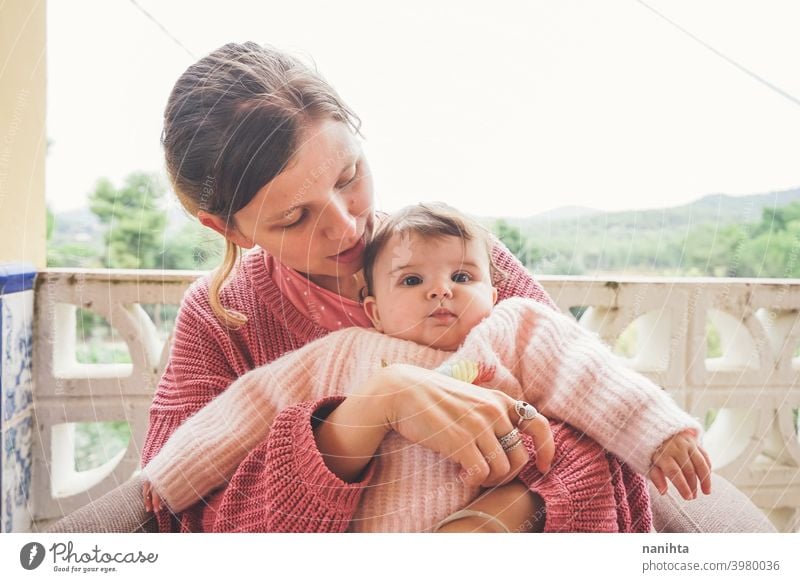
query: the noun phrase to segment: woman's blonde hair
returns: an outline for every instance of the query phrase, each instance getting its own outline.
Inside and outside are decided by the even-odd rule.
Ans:
[[[296,152],[299,134],[307,124],[328,119],[343,121],[357,134],[361,121],[344,103],[319,73],[291,56],[272,48],[247,42],[242,44],[228,43],[190,66],[177,81],[171,93],[165,110],[162,137],[168,173],[180,202],[193,217],[203,210],[224,220],[227,227],[235,229],[234,214],[248,204],[261,188],[282,172]],[[240,260],[242,250],[227,238],[224,261],[212,277],[209,291],[211,306],[217,317],[229,327],[239,327],[247,321],[245,316],[222,305],[220,294],[227,279]]]

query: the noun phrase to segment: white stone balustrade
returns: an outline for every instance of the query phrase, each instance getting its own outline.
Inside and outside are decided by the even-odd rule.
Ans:
[[[613,346],[626,328],[635,325],[637,349],[629,364],[665,388],[688,412],[702,420],[711,409],[717,414],[704,439],[717,471],[737,485],[785,531],[800,530],[800,450],[794,409],[800,408],[800,359],[794,356],[800,342],[800,282],[783,280],[614,278],[603,280],[565,277],[541,277],[542,282],[560,308],[586,307],[580,322]],[[139,304],[178,304],[186,288],[201,273],[148,271],[88,271],[51,269],[40,274],[35,299],[34,380],[35,417],[32,506],[36,523],[45,523],[90,502],[131,476],[136,469],[146,429],[148,406],[166,361],[169,347],[158,340],[153,323]],[[74,469],[73,427],[66,423],[108,421],[125,420],[131,424],[132,438],[128,448],[101,468],[78,473]],[[101,314],[126,342],[133,364],[77,364],[75,356],[75,315],[77,306]],[[707,328],[710,321],[719,333],[722,356],[707,358]]]

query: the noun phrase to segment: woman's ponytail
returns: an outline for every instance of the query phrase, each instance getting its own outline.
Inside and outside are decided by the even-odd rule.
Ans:
[[[241,258],[241,249],[234,243],[226,239],[226,246],[224,259],[221,265],[213,272],[209,287],[209,299],[212,310],[219,320],[226,326],[233,329],[243,326],[247,321],[247,317],[241,313],[224,307],[221,300],[221,293],[225,283],[231,273],[237,266]]]

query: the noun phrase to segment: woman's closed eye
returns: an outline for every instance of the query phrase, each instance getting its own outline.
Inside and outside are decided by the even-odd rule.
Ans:
[[[345,188],[354,182],[358,176],[358,164],[354,164],[351,168],[352,172],[348,172],[348,177],[342,182],[337,184],[336,188],[340,190]]]
[[[281,224],[278,228],[288,229],[299,225],[303,222],[307,215],[307,210],[304,208],[299,208],[294,210],[287,214],[285,218],[290,221],[288,224]]]

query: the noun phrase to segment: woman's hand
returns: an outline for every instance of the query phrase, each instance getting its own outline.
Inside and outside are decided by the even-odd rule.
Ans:
[[[383,396],[385,422],[388,429],[394,430],[408,440],[426,447],[461,465],[461,477],[467,485],[491,487],[511,482],[530,459],[524,446],[519,446],[507,453],[503,449],[498,438],[512,431],[519,418],[514,409],[515,400],[502,392],[472,385],[436,372],[410,365],[395,364],[385,368],[371,379],[365,389],[375,395]],[[554,445],[549,423],[540,413],[534,419],[520,422],[519,429],[533,438],[537,454],[536,465],[543,474],[549,469],[554,455]]]
[[[155,491],[149,481],[143,481],[143,495],[145,510],[149,513],[153,512],[158,513],[162,510],[162,502],[159,495]]]

